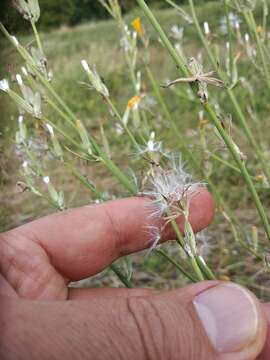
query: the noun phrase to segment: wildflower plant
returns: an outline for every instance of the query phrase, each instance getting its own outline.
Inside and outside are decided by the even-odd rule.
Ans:
[[[224,219],[235,243],[265,265],[267,252],[264,239],[270,240],[269,214],[261,196],[261,188],[269,190],[270,177],[269,144],[258,143],[251,120],[257,125],[256,105],[253,101],[253,89],[247,78],[240,77],[240,62],[243,52],[268,87],[270,83],[269,72],[269,50],[266,21],[267,5],[264,1],[262,29],[258,28],[253,12],[257,2],[253,0],[222,0],[225,12],[220,24],[220,32],[224,40],[221,56],[214,45],[216,34],[209,21],[199,22],[193,0],[189,0],[189,13],[171,0],[165,0],[184,19],[184,26],[173,25],[168,36],[144,0],[137,0],[140,9],[155,31],[155,36],[163,45],[162,51],[166,51],[175,63],[177,70],[176,80],[166,81],[157,77],[151,69],[152,52],[151,41],[146,24],[138,17],[127,23],[118,0],[98,0],[116,22],[119,32],[119,43],[130,83],[130,96],[126,98],[124,106],[116,102],[114,93],[96,65],[88,58],[81,59],[81,83],[90,97],[99,96],[107,111],[106,117],[117,138],[123,139],[131,168],[128,172],[116,163],[111,134],[100,119],[98,137],[55,89],[53,73],[50,69],[36,25],[40,16],[38,0],[14,0],[13,5],[31,25],[35,41],[25,47],[0,24],[0,29],[22,58],[21,69],[14,76],[16,80],[4,79],[0,80],[1,95],[10,97],[17,107],[18,127],[15,137],[16,153],[21,163],[21,173],[25,180],[17,183],[23,191],[29,190],[59,210],[63,210],[69,207],[68,197],[50,174],[52,161],[74,176],[89,192],[93,202],[99,203],[117,196],[137,195],[152,199],[148,202],[149,220],[161,224],[144,229],[152,234],[150,255],[155,252],[171,264],[191,281],[216,278],[220,271],[209,267],[204,256],[208,238],[194,234],[190,221],[190,204],[202,188],[208,186],[215,198],[220,216]],[[232,171],[243,184],[258,214],[261,224],[259,228],[254,225],[248,233],[220,191],[213,175],[216,164]],[[197,148],[191,146],[167,103],[167,95],[177,97],[180,103],[184,99],[194,105],[197,124],[193,133],[198,137]],[[82,170],[82,164],[89,169],[97,165],[104,168],[118,183],[122,190],[115,194],[100,189]],[[168,226],[173,228],[178,249],[183,258],[181,262],[170,255],[170,249],[164,250],[160,244],[163,233]],[[185,24],[194,28],[204,50],[196,54],[185,53]],[[127,287],[133,287],[130,267],[111,264],[112,270]],[[249,93],[250,103],[246,110],[238,101],[237,88],[242,85]],[[172,132],[177,142],[173,151],[163,142],[165,128]],[[254,159],[242,149],[242,144],[238,144],[238,135],[242,133],[252,150]],[[183,234],[179,229],[176,220],[181,216],[183,220]],[[250,163],[256,159],[256,173],[250,170]],[[246,27],[246,34],[241,30],[244,22]],[[190,169],[197,175],[194,181]],[[226,113],[229,105],[231,113]]]

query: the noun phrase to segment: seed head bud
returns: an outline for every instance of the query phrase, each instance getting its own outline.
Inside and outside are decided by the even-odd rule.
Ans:
[[[258,25],[256,29],[257,33],[260,34],[263,32],[263,27],[260,25]]]
[[[16,79],[19,86],[22,86],[23,85],[23,81],[21,75],[20,74],[16,74]]]
[[[28,162],[26,161],[24,161],[22,165],[22,166],[25,170],[28,166]]]
[[[257,175],[256,176],[256,180],[261,183],[263,183],[265,179],[264,176],[265,175],[259,174]]]
[[[244,36],[246,44],[247,43],[249,43],[249,40],[250,38],[248,33],[247,32]]]
[[[20,115],[18,119],[19,124],[22,124],[24,119],[22,115]]]
[[[27,69],[23,66],[22,65],[21,70],[24,76],[28,76],[28,72]]]
[[[43,181],[45,184],[49,184],[50,183],[50,179],[49,176],[45,176],[43,177]]]
[[[2,79],[1,81],[0,79],[0,90],[5,91],[3,92],[8,92],[10,88],[9,89],[9,84],[7,80],[6,79]]]
[[[209,23],[208,22],[204,22],[203,26],[204,24],[204,31],[206,35],[209,35],[210,34],[210,30]]]
[[[18,11],[26,20],[31,21],[37,22],[40,16],[40,11],[39,4],[38,0],[27,0],[29,1],[23,0],[12,0],[12,3],[13,5]]]
[[[52,126],[50,124],[46,123],[45,125],[47,129],[51,136],[52,135],[53,137],[54,133],[54,130]]]
[[[90,69],[88,64],[86,60],[81,60],[81,64],[84,70],[88,73],[90,73]]]

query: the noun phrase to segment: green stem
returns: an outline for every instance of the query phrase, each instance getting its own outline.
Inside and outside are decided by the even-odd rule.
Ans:
[[[35,23],[32,19],[31,22],[30,20],[31,24],[36,40],[38,47],[42,55],[44,55],[44,54],[43,50],[42,45],[39,34],[36,27]]]
[[[205,279],[202,271],[201,270],[200,266],[199,266],[195,257],[191,256],[190,258],[189,256],[189,259],[194,270],[197,276],[199,282],[200,281],[204,281]]]
[[[251,10],[249,10],[248,12],[247,10],[247,15],[249,18],[250,22],[248,22],[248,26],[250,23],[251,30],[254,36],[259,52],[260,58],[261,58],[261,62],[263,66],[266,82],[269,89],[270,89],[270,75],[269,68],[266,61],[263,48],[262,43],[257,31],[257,25],[253,14]]]
[[[164,251],[160,249],[157,249],[156,251],[157,253],[165,258],[171,263],[185,276],[191,281],[195,283],[198,280],[190,274],[178,263]]]
[[[110,269],[114,272],[124,285],[128,288],[133,288],[132,284],[128,278],[127,280],[127,278],[123,273],[119,267],[115,264],[111,264],[110,267]]]
[[[215,126],[219,132],[224,142],[229,150],[231,154],[238,166],[246,183],[255,204],[263,225],[269,241],[270,241],[270,227],[266,213],[257,193],[256,189],[248,172],[246,168],[245,164],[240,157],[232,142],[230,138],[226,132],[223,128],[220,122],[215,113],[208,103],[204,103],[204,107],[209,115],[212,122]]]
[[[113,103],[110,99],[109,97],[105,97],[105,101],[106,101],[109,107],[112,111],[116,117],[120,125],[123,126],[128,136],[131,141],[131,143],[135,146],[137,150],[140,150],[140,147],[138,143],[133,135],[127,126],[123,123],[122,118],[119,113],[117,109]]]
[[[159,35],[163,43],[172,57],[176,64],[187,78],[189,75],[190,77],[191,73],[185,64],[185,60],[175,49],[163,30],[158,22],[152,12],[146,4],[144,0],[137,0],[137,2],[151,23],[152,25]]]
[[[237,164],[247,185],[255,204],[257,209],[266,233],[269,241],[270,241],[270,226],[263,206],[260,200],[255,187],[247,170],[244,163],[241,159],[235,148],[235,147],[230,138],[225,131],[211,106],[207,102],[202,104],[205,109],[209,115],[213,123],[219,132],[223,139],[227,147],[230,151],[232,156]],[[174,60],[176,64],[182,71],[187,77],[189,74],[189,70],[185,66],[185,64],[183,60],[175,50],[168,38],[156,19],[151,11],[146,4],[144,0],[136,0],[153,26],[158,33],[164,45]],[[195,12],[193,1],[189,0],[192,10],[193,10],[194,20],[199,28],[199,32],[201,33],[201,31]],[[240,108],[231,90],[229,88],[227,92],[231,95],[231,99],[235,99],[235,103],[241,114],[242,113]],[[244,123],[246,124],[244,116],[243,115]],[[212,55],[211,51],[210,53],[211,57]],[[203,34],[202,37],[204,39]]]
[[[212,271],[208,266],[202,259],[200,256],[196,256],[196,261],[203,273],[208,280],[216,280],[216,277]]]
[[[176,240],[183,250],[186,252],[185,247],[185,240],[183,236],[180,231],[175,219],[172,219],[170,222],[176,234],[177,238]],[[200,281],[204,280],[204,278],[201,270],[199,266],[196,261],[195,257],[188,254],[187,253],[188,258],[193,269],[196,275],[198,280]],[[169,216],[171,215],[169,210],[167,210],[168,217]]]
[[[226,17],[226,21],[228,34],[229,52],[230,70],[230,74],[231,80],[232,82],[233,70],[233,50],[232,33],[232,29],[230,24],[229,13],[228,3],[227,0],[224,0],[224,4]]]
[[[227,88],[226,90],[229,97],[235,109],[237,115],[242,127],[244,130],[250,143],[253,147],[257,155],[260,160],[266,176],[270,181],[270,174],[269,169],[263,154],[262,154],[261,150],[252,134],[252,133],[247,123],[244,115],[235,97],[232,89]],[[191,9],[192,15],[196,29],[203,44],[210,60],[216,71],[221,79],[226,83],[226,78],[224,74],[221,70],[217,63],[205,38],[201,30],[194,7],[193,0],[189,0],[190,5]]]
[[[245,133],[249,142],[253,148],[255,152],[261,163],[262,168],[269,182],[270,182],[270,172],[268,164],[261,149],[253,135],[251,130],[246,120],[242,110],[240,107],[232,89],[226,88],[227,94],[235,110],[236,114]],[[228,79],[224,73],[219,66],[214,56],[213,55],[208,43],[204,36],[199,23],[196,13],[194,5],[193,0],[189,0],[192,16],[196,29],[204,47],[211,62],[216,72],[221,79],[226,83]]]

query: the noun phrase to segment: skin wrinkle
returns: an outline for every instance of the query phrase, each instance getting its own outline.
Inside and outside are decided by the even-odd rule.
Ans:
[[[117,258],[118,256],[122,256],[125,254],[121,254],[121,250],[122,246],[120,245],[124,242],[124,238],[121,233],[119,226],[116,225],[116,221],[115,220],[112,216],[110,212],[108,211],[106,207],[105,208],[104,206],[103,211],[106,216],[106,217],[111,225],[111,229],[113,230],[113,235],[112,237],[114,245],[115,258]]]
[[[20,235],[15,237],[11,234],[8,236],[1,236],[0,241],[0,250],[3,256],[1,256],[3,264],[3,259],[8,264],[6,270],[4,265],[0,266],[6,278],[11,284],[18,294],[24,297],[25,291],[28,296],[28,288],[31,288],[31,298],[41,298],[49,289],[54,287],[55,282],[50,280],[60,280],[60,274],[58,274],[59,279],[56,277],[57,273],[56,269],[50,264],[48,255],[40,245],[25,237]],[[30,245],[35,247],[34,248],[35,255],[28,253],[27,249]],[[59,294],[66,290],[65,283],[64,286],[58,290]],[[17,242],[18,242],[25,247],[18,250]],[[11,254],[7,256],[7,252],[5,249],[11,249]],[[23,261],[19,261],[23,258]]]
[[[127,301],[128,309],[136,325],[136,329],[137,329],[142,347],[147,360],[151,360],[150,354],[146,342],[142,328],[140,324],[139,317],[142,316],[138,314],[140,314],[140,307],[136,306],[138,305],[137,298],[136,301],[132,298],[128,298]],[[135,302],[135,306],[133,306],[133,303]]]
[[[108,334],[107,333],[107,338],[109,338],[112,345],[111,349],[115,349],[117,350],[112,352],[117,355],[117,359],[121,360],[126,360],[128,355],[124,352],[128,349],[130,353],[136,352],[136,347],[133,346],[133,342],[130,339],[129,333],[126,328],[127,322],[127,311],[128,313],[127,303],[124,298],[119,301],[123,301],[122,312],[116,314],[117,318],[114,320],[112,325],[108,326],[105,323],[104,326]],[[125,339],[124,347],[119,341],[119,339]],[[114,300],[113,301],[117,302],[118,300],[114,298],[110,298]],[[119,337],[114,337],[116,333]],[[112,328],[109,327],[112,326]]]
[[[147,360],[157,360],[170,359],[162,352],[167,350],[166,343],[166,328],[162,319],[160,315],[160,310],[152,299],[143,297],[139,297],[135,298],[131,298],[127,299],[129,312],[131,313],[134,320],[136,324],[144,351]],[[155,338],[155,332],[158,331],[158,339]]]

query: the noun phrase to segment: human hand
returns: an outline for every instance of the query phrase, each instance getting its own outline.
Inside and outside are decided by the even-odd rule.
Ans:
[[[218,282],[204,282],[173,291],[165,292],[143,289],[68,289],[69,282],[79,280],[98,273],[118,257],[147,248],[151,243],[145,230],[147,225],[156,225],[157,220],[149,219],[145,198],[130,198],[68,211],[46,217],[3,234],[0,238],[0,268],[2,276],[0,283],[0,359],[9,359],[115,359],[201,359],[248,360],[256,358],[262,349],[266,335],[266,316],[257,299],[248,291],[234,284]],[[202,191],[190,201],[190,221],[195,232],[207,226],[213,217],[213,202],[206,189]],[[168,226],[164,232],[163,242],[173,237],[173,232]],[[178,225],[182,230],[184,219],[178,218]],[[267,348],[265,357],[260,359],[267,359]]]

